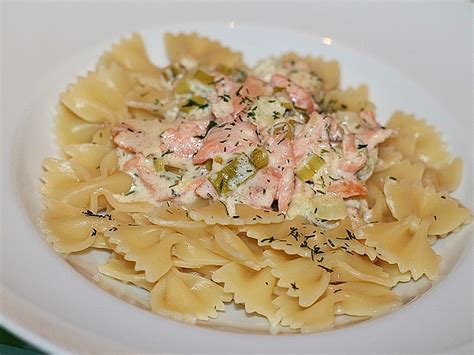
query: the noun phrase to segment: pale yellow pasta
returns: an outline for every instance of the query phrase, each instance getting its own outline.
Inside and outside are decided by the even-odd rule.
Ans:
[[[114,173],[119,170],[118,167],[118,159],[116,154],[114,150],[110,150],[104,157],[101,161],[99,167],[100,174],[102,177],[110,175]]]
[[[48,241],[52,243],[55,250],[61,253],[69,253],[84,250],[93,245],[98,235],[108,230],[112,225],[112,221],[108,218],[96,216],[89,216],[81,209],[60,201],[48,198],[44,202],[47,207],[42,216],[42,226]]]
[[[394,285],[398,284],[400,282],[409,282],[411,279],[411,275],[409,272],[401,273],[399,267],[395,264],[391,264],[383,260],[379,259],[378,261],[377,259],[376,265],[382,267],[385,272],[388,273],[391,281],[391,284]]]
[[[240,263],[255,270],[260,270],[263,266],[262,255],[258,255],[250,249],[249,244],[244,241],[249,238],[239,236],[233,231],[227,227],[223,226],[216,226],[212,227],[215,243],[223,254],[228,256],[232,260]]]
[[[445,145],[437,131],[431,126],[426,123],[422,120],[417,119],[412,115],[408,115],[401,112],[397,112],[390,118],[387,127],[397,129],[399,133],[394,137],[389,139],[386,144],[392,145],[406,156],[413,160],[420,160],[430,167],[438,168],[451,160],[451,156],[447,151]]]
[[[111,243],[116,245],[115,250],[119,253],[123,254],[126,260],[133,261],[136,263],[136,270],[143,270],[145,273],[145,279],[150,282],[155,282],[168,272],[173,265],[171,258],[172,247],[183,239],[182,235],[173,233],[158,226],[122,226],[114,230],[107,231],[106,235]]]
[[[426,168],[423,177],[423,182],[425,186],[434,186],[437,191],[443,191],[450,192],[455,190],[459,185],[461,181],[463,169],[463,164],[461,158],[455,158],[452,162],[444,164],[443,166],[437,169],[430,168]]]
[[[152,115],[144,117],[140,116],[141,119],[145,118],[156,119],[158,114],[164,112],[163,107],[160,103],[163,99],[168,99],[170,95],[169,91],[163,90],[156,90],[158,89],[147,87],[149,86],[138,85],[127,94],[126,99],[127,106],[130,108],[139,109],[142,113],[143,111]],[[138,111],[134,111],[135,113]]]
[[[396,112],[389,121],[388,126],[398,130],[399,134],[388,140],[385,144],[394,146],[410,159],[414,161],[419,160],[425,163],[428,169],[430,169],[437,180],[435,186],[438,190],[447,191],[453,191],[459,184],[461,179],[463,164],[459,158],[453,158],[446,148],[446,146],[438,132],[424,121],[417,119],[412,115],[407,115],[401,112]]]
[[[109,125],[105,125],[105,126],[97,130],[92,139],[92,144],[96,144],[113,149],[116,147],[114,142],[112,141],[111,130],[111,126]]]
[[[385,196],[382,189],[376,181],[371,180],[367,182],[368,191],[367,202],[369,208],[366,215],[366,222],[371,223],[392,221],[393,218],[388,207],[386,203]]]
[[[125,102],[125,95],[130,90],[133,85],[126,72],[116,64],[109,67],[101,67],[95,72],[89,72],[87,76],[79,78],[75,84],[69,86],[68,90],[62,94],[61,101],[66,107],[82,119],[89,122],[99,123],[100,122],[117,122],[128,117],[128,113]]]
[[[367,257],[342,250],[335,250],[322,255],[324,258],[321,262],[321,264],[331,270],[331,282],[333,283],[353,281],[365,281],[391,287],[397,283],[390,279],[390,275],[387,273],[380,267],[371,262]]]
[[[43,176],[44,183],[42,192],[51,198],[83,208],[88,208],[92,193],[100,189],[105,189],[115,193],[124,193],[130,190],[131,183],[131,178],[126,174],[122,172],[118,172],[109,176],[103,177],[92,178],[88,170],[80,165],[74,164],[69,161],[62,161],[51,159],[46,159],[43,164],[46,171]],[[81,174],[75,172],[81,170]]]
[[[114,256],[115,257],[110,257],[106,264],[98,265],[98,271],[102,274],[127,283],[131,283],[143,288],[149,291],[153,288],[153,283],[146,281],[144,272],[140,272],[135,270],[135,263],[126,260],[122,257],[118,255]]]
[[[281,250],[288,254],[293,255],[295,254],[306,257],[311,257],[311,251],[315,248],[326,248],[323,244],[326,240],[317,228],[309,223],[302,217],[297,217],[292,220],[286,220],[277,224],[265,224],[245,225],[239,228],[241,231],[246,233],[248,236],[257,240],[259,246],[268,247],[278,250]]]
[[[91,141],[96,131],[103,126],[99,123],[94,123],[83,120],[73,113],[67,107],[60,103],[57,108],[55,134],[57,141],[61,147],[65,145],[72,144],[87,143]]]
[[[336,312],[338,314],[344,314],[356,316],[367,316],[374,317],[382,315],[395,310],[401,306],[401,301],[399,297],[389,289],[380,285],[364,282],[348,282],[343,284],[334,286],[334,293],[339,289],[342,290],[336,294],[339,300]]]
[[[242,231],[246,232],[248,236],[257,239],[259,246],[267,246],[274,249],[283,251],[291,255],[297,254],[301,256],[314,258],[319,251],[325,251],[343,246],[346,250],[360,254],[367,254],[371,259],[375,258],[376,254],[373,248],[368,247],[356,240],[351,231],[352,227],[350,221],[346,219],[340,223],[335,229],[329,230],[324,230],[318,227],[312,225],[302,217],[297,217],[292,220],[286,220],[278,224],[264,225],[248,225],[241,227]]]
[[[284,218],[284,214],[271,211],[256,209],[250,206],[241,204],[236,204],[236,211],[235,215],[231,216],[228,215],[226,208],[222,203],[215,203],[205,207],[190,211],[188,216],[192,219],[198,221],[203,221],[208,225],[220,224],[221,225],[237,225],[266,224],[281,222]]]
[[[110,67],[117,64],[127,71],[127,75],[132,79],[137,81],[140,87],[147,86],[154,88],[162,88],[164,84],[161,70],[151,63],[147,55],[142,38],[139,34],[135,33],[128,38],[123,39],[112,47],[110,51],[105,53],[99,60],[97,64],[97,68],[104,67]]]
[[[390,263],[396,263],[402,273],[410,271],[416,281],[424,274],[430,279],[434,279],[439,274],[439,265],[440,257],[434,252],[429,243],[427,237],[428,226],[424,221],[413,233],[408,222],[400,222],[395,222],[369,224],[360,228],[357,235],[364,238],[366,244],[376,248],[380,258]]]
[[[173,254],[181,260],[185,262],[195,264],[191,267],[198,267],[210,265],[222,265],[227,264],[228,260],[216,254],[209,250],[202,244],[199,241],[184,237],[174,246],[173,250]]]
[[[370,260],[374,260],[376,257],[376,252],[374,248],[365,245],[357,240],[354,234],[354,229],[351,222],[349,218],[342,220],[336,228],[322,231],[318,232],[324,236],[326,240],[326,245],[333,250],[340,249],[347,253],[352,252],[361,255],[366,255]]]
[[[229,302],[231,298],[225,293],[223,288],[206,278],[197,275],[180,272],[175,269],[171,269],[167,274],[158,281],[151,291],[150,301],[152,311],[157,313],[166,315],[176,319],[183,320],[194,323],[197,320],[206,320],[217,317],[217,311],[225,311],[225,306],[223,302]]]
[[[373,175],[370,180],[374,182],[381,190],[387,180],[397,181],[402,179],[414,182],[421,182],[425,168],[424,164],[418,161],[412,164],[409,160],[406,159],[396,163],[384,170]]]
[[[168,203],[164,205],[155,209],[147,215],[150,221],[155,224],[160,225],[171,227],[175,227],[177,226],[182,227],[189,226],[189,228],[196,228],[204,225],[204,223],[200,221],[196,221],[191,218],[191,213],[179,206],[175,204],[170,204]]]
[[[220,266],[208,265],[210,266],[205,266],[197,268],[190,270],[191,272],[198,273],[198,274],[211,280],[212,280],[212,276],[214,272],[220,268]],[[232,299],[232,295],[230,294],[228,294],[230,298],[229,301],[233,300]]]
[[[458,201],[441,193],[437,193],[429,188],[423,188],[420,184],[416,184],[405,181],[398,183],[392,181],[385,184],[384,190],[386,197],[387,203],[394,217],[400,221],[411,216],[417,220],[426,220],[429,226],[427,233],[433,235],[439,235],[451,232],[463,223],[470,216],[470,212],[467,208],[460,206]],[[409,193],[412,197],[409,202],[406,197]]]
[[[357,316],[378,316],[396,309],[401,305],[400,299],[392,292],[389,289],[379,285],[362,282],[350,282],[337,285],[331,285],[319,301],[307,308],[302,307],[292,298],[284,294],[279,295],[273,303],[279,307],[278,313],[282,318],[281,323],[293,329],[301,329],[302,332],[308,332],[326,330],[333,327],[335,319],[335,313],[340,314],[347,314]]]
[[[210,40],[209,38],[200,36],[196,33],[175,35],[170,33],[166,33],[164,38],[165,42],[166,51],[171,62],[181,62],[184,60],[193,60],[197,64],[207,66],[220,64],[230,67],[237,67],[243,65],[242,55],[238,52],[233,51],[216,41]]]
[[[425,188],[420,183],[407,180],[397,181],[389,179],[385,184],[384,188],[387,204],[392,214],[399,222],[388,223],[362,227],[359,235],[366,238],[366,244],[376,247],[382,259],[397,264],[402,272],[410,271],[416,280],[424,274],[431,279],[435,278],[439,272],[439,256],[435,254],[430,245],[429,236],[445,234],[452,231],[464,222],[469,217],[470,213],[466,208],[459,206],[458,202],[429,187]],[[406,196],[412,197],[408,200]]]
[[[110,243],[109,244],[108,238],[105,237],[103,233],[101,233],[97,235],[92,245],[91,246],[92,248],[110,250],[114,250],[114,245]]]
[[[278,278],[277,286],[287,289],[287,294],[292,297],[297,297],[301,306],[308,307],[318,300],[320,296],[324,293],[328,286],[330,278],[330,274],[324,269],[319,267],[315,262],[308,258],[292,257],[282,252],[267,250],[264,254],[265,260],[268,266],[270,266],[272,275]]]
[[[113,45],[110,51],[106,53],[99,59],[98,66],[110,66],[114,61],[122,67],[128,70],[136,72],[150,72],[152,73],[159,72],[157,67],[152,64],[148,58],[142,38],[138,33],[134,33],[128,38],[124,38],[118,43]]]
[[[291,297],[284,293],[278,296],[274,301],[274,305],[278,307],[278,315],[281,319],[281,325],[286,326],[292,329],[300,329],[303,333],[327,330],[332,328],[334,326],[335,316],[335,300],[333,296],[333,291],[328,288],[322,298],[310,307],[301,307],[296,299]]]
[[[68,145],[64,147],[64,152],[70,157],[69,161],[75,164],[79,164],[88,169],[92,176],[96,177],[96,176],[100,175],[100,165],[105,156],[111,151],[106,147],[95,144],[89,143],[84,144],[80,144]]]
[[[378,149],[378,159],[374,171],[375,173],[380,172],[390,167],[399,162],[403,159],[403,155],[392,146],[388,145],[387,146],[383,146]]]
[[[272,275],[270,268],[265,268],[259,271],[253,270],[234,262],[230,262],[218,270],[213,273],[212,278],[215,282],[223,283],[225,291],[233,294],[234,303],[243,304],[247,313],[257,313],[266,317],[272,326],[276,326],[280,319],[277,313],[277,307],[272,304],[274,298],[273,294],[273,290],[276,284],[277,279]]]
[[[97,204],[97,202],[100,196],[105,197],[106,201],[112,208],[117,209],[126,213],[131,213],[135,212],[143,213],[147,213],[153,210],[154,206],[146,202],[122,202],[118,200],[116,196],[111,192],[107,190],[103,189],[99,189],[91,195],[91,201],[92,199],[91,205]]]

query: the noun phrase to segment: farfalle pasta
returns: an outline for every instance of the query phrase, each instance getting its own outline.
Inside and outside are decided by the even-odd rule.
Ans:
[[[290,52],[260,61],[252,67],[245,64],[242,54],[198,34],[166,34],[164,40],[170,64],[160,68],[147,57],[146,46],[138,33],[117,43],[99,59],[96,68],[77,80],[61,94],[57,109],[55,133],[64,158],[45,158],[42,191],[45,207],[41,218],[45,237],[59,254],[85,254],[98,250],[109,258],[97,268],[99,283],[109,279],[142,290],[150,311],[186,322],[206,322],[224,312],[227,304],[234,302],[247,314],[267,320],[271,333],[283,330],[307,332],[327,330],[337,325],[340,314],[366,320],[400,308],[404,301],[397,293],[397,285],[424,277],[434,280],[439,274],[440,256],[431,248],[438,237],[446,237],[470,221],[471,212],[447,193],[458,187],[462,176],[462,161],[449,153],[438,132],[425,121],[397,111],[385,127],[378,123],[367,85],[341,89],[339,62]]]

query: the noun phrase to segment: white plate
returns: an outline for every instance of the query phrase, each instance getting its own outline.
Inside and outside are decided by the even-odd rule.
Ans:
[[[466,165],[464,181],[456,195],[472,209],[470,176],[472,169],[470,133],[471,117],[462,108],[450,106],[457,101],[449,95],[445,102],[447,109],[423,90],[419,84],[407,78],[395,68],[385,65],[360,51],[344,45],[335,37],[330,46],[324,44],[320,35],[330,33],[321,27],[313,28],[308,14],[282,21],[295,8],[280,6],[269,11],[266,20],[275,26],[244,25],[239,19],[246,19],[249,11],[268,11],[268,6],[240,7],[227,8],[215,5],[164,5],[117,6],[108,3],[106,7],[76,7],[76,16],[97,12],[103,15],[114,6],[114,17],[135,14],[134,21],[122,26],[109,19],[116,35],[107,41],[100,24],[83,17],[86,25],[93,28],[102,40],[89,41],[95,46],[80,45],[74,56],[62,51],[72,48],[65,40],[50,43],[48,47],[54,54],[39,53],[37,58],[16,58],[17,65],[28,63],[29,67],[13,69],[13,58],[6,56],[14,73],[5,72],[7,82],[13,87],[4,87],[7,106],[2,115],[2,122],[6,127],[2,141],[4,146],[3,173],[2,274],[2,318],[6,325],[31,341],[52,352],[64,350],[76,351],[221,352],[296,352],[401,351],[422,352],[450,350],[472,341],[471,299],[470,294],[472,259],[472,225],[436,247],[445,256],[442,282],[418,299],[396,312],[376,320],[329,332],[309,335],[271,336],[235,333],[188,325],[162,318],[126,303],[105,292],[88,281],[51,250],[38,234],[37,219],[41,206],[39,196],[39,176],[42,157],[56,155],[52,132],[52,116],[58,93],[79,74],[91,68],[98,55],[118,39],[118,33],[132,24],[143,34],[153,60],[160,64],[165,64],[161,37],[164,31],[195,30],[221,40],[227,45],[242,51],[249,63],[266,56],[290,50],[321,55],[339,60],[342,68],[343,85],[367,83],[381,120],[386,120],[391,112],[399,108],[428,119],[442,131],[453,152],[462,156]],[[30,7],[31,12],[54,19],[66,37],[80,41],[94,33],[91,29],[60,27],[73,20],[69,12],[50,6],[50,12]],[[170,22],[170,14],[175,14],[174,20],[184,20],[192,15],[193,10],[229,21],[151,27],[140,25],[139,13],[148,25],[152,18],[148,11],[154,10],[156,22]],[[336,21],[348,16],[351,9],[325,5],[317,8],[300,5],[328,16]],[[24,39],[15,23],[7,21],[8,39],[35,46],[39,44]],[[305,33],[274,27],[282,22],[298,27],[306,21]],[[11,81],[13,73],[31,75],[32,80]],[[10,14],[28,14],[19,7],[10,6]],[[456,78],[459,69],[448,64],[444,64]],[[369,31],[368,25],[356,24],[363,34]],[[22,52],[7,40],[6,48]],[[30,29],[41,26],[31,18]],[[50,31],[47,36],[43,39],[58,38]],[[376,15],[368,9],[366,20]],[[441,92],[452,96],[452,88]],[[353,7],[353,13],[360,13],[360,7]],[[343,24],[338,27],[347,28],[351,24]],[[346,39],[357,38],[346,34]],[[438,86],[430,93],[440,91]],[[30,83],[31,87],[20,86]]]

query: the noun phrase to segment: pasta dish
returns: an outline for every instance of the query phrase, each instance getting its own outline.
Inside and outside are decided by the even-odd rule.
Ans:
[[[403,303],[394,286],[424,277],[433,280],[439,275],[440,258],[431,246],[469,221],[471,213],[449,194],[458,186],[462,175],[462,160],[451,156],[437,131],[424,121],[397,111],[384,126],[379,123],[366,86],[343,89],[339,87],[339,66],[336,61],[290,53],[262,60],[252,67],[245,64],[241,54],[197,34],[166,34],[165,43],[170,65],[159,68],[148,59],[142,38],[135,34],[118,42],[99,59],[95,70],[78,79],[61,94],[56,123],[56,137],[65,157],[44,159],[43,190],[45,208],[42,219],[45,235],[57,252],[68,254],[100,249],[108,251],[109,260],[98,267],[97,273],[146,290],[152,312],[190,322],[205,321],[218,316],[230,301],[244,306],[245,312],[267,318],[271,332],[282,327],[307,333],[333,328],[338,315],[371,318],[399,308]]]

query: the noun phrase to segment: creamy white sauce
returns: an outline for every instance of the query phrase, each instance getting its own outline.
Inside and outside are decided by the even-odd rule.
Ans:
[[[231,138],[224,132],[214,155],[210,154],[213,161],[211,171],[207,171],[204,165],[194,165],[191,158],[181,158],[175,155],[180,152],[163,152],[160,146],[160,136],[165,143],[167,137],[159,134],[168,128],[176,129],[178,124],[194,121],[202,121],[207,125],[210,120],[215,120],[219,125],[233,119],[235,101],[231,96],[241,84],[226,78],[219,85],[206,85],[197,80],[188,80],[192,93],[177,96],[164,102],[160,109],[165,121],[136,122],[147,133],[136,137],[130,135],[126,138],[139,147],[138,151],[144,155],[147,172],[145,182],[136,168],[124,167],[135,155],[118,148],[119,168],[129,173],[134,179],[133,193],[115,196],[121,201],[145,201],[157,203],[155,197],[163,198],[161,192],[172,189],[172,199],[187,204],[193,203],[199,196],[222,200],[232,214],[235,203],[240,202],[268,206],[275,194],[274,188],[270,197],[261,194],[260,175],[254,167],[239,161],[234,172],[237,177],[249,177],[243,184],[240,178],[227,181],[231,192],[228,196],[219,196],[207,179],[219,172],[240,153],[245,153],[249,158],[256,145],[266,147],[271,134],[283,134],[276,129],[279,124],[292,132],[286,137],[293,137],[292,150],[299,156],[295,160],[297,169],[310,155],[315,154],[324,160],[323,166],[318,169],[307,184],[294,177],[297,188],[291,199],[287,216],[304,215],[310,219],[314,217],[312,197],[326,194],[328,186],[338,180],[364,181],[372,174],[377,158],[376,145],[385,139],[391,132],[378,132],[372,113],[365,114],[371,129],[376,133],[368,138],[367,147],[347,155],[342,148],[342,139],[345,134],[356,133],[356,144],[364,146],[360,133],[368,132],[361,120],[361,113],[341,112],[328,115],[320,115],[316,112],[312,113],[308,122],[308,117],[297,110],[292,111],[288,95],[283,89],[270,96],[259,96],[251,98],[238,120],[249,121],[258,127],[258,142],[241,149],[221,151],[222,145],[238,143],[248,132],[232,132]],[[274,74],[284,75],[296,84],[318,96],[322,90],[322,82],[305,63],[291,60],[284,62],[271,58],[259,62],[252,73],[268,83]],[[353,163],[359,155],[367,156],[367,163],[359,173],[340,169],[345,164]],[[195,96],[204,97],[208,102],[202,107],[193,107],[187,112],[181,109],[182,105]],[[356,200],[347,200],[347,207],[351,214],[361,210],[361,204]],[[153,171],[153,159],[159,159],[168,171]],[[182,64],[188,68],[196,68],[196,62],[184,59]],[[288,159],[284,157],[285,165],[280,160],[274,168],[282,172]],[[204,150],[202,155],[196,158],[196,162],[202,162],[210,155]],[[181,169],[179,173],[169,171],[169,167]],[[302,139],[296,152],[295,139]],[[172,145],[177,136],[168,135]],[[276,161],[270,151],[270,163]],[[199,149],[187,144],[181,145],[193,149]],[[150,191],[151,185],[155,189],[164,191]],[[279,179],[278,174],[271,177]]]

